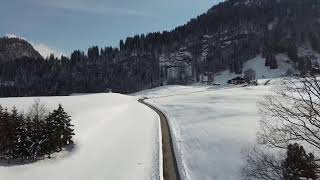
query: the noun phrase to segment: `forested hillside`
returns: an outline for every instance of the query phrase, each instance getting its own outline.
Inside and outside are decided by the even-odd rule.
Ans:
[[[26,41],[26,40],[18,38],[0,38],[0,63],[8,61],[12,61],[19,58],[25,57],[29,57],[34,59],[41,58],[41,55],[33,48],[31,44]]]
[[[45,59],[27,56],[8,61],[1,61],[0,70],[0,96],[66,95],[73,93],[105,92],[111,89],[115,92],[130,93],[167,84],[187,84],[199,81],[202,74],[206,72],[218,72],[228,69],[232,72],[242,73],[242,67],[244,62],[260,54],[266,57],[266,65],[276,69],[275,55],[281,53],[287,54],[295,66],[302,72],[309,71],[311,67],[317,65],[318,56],[308,55],[303,54],[301,49],[316,53],[320,51],[320,4],[318,0],[228,0],[213,7],[203,14],[191,20],[186,24],[171,31],[166,31],[137,35],[120,41],[118,48],[112,47],[101,47],[92,46],[85,52],[78,50],[74,51],[69,58],[51,56]]]

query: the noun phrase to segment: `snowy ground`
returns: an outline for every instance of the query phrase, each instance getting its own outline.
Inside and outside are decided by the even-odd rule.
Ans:
[[[271,68],[265,66],[265,58],[264,58],[260,55],[244,63],[243,68],[243,72],[244,72],[249,69],[251,69],[255,70],[257,79],[266,79],[284,77],[289,69],[290,69],[294,72],[292,69],[292,64],[288,63],[289,61],[290,63],[290,58],[285,54],[277,54],[276,57],[278,65],[278,69],[269,69]],[[222,84],[226,84],[228,80],[232,79],[238,76],[244,76],[233,73],[229,73],[231,71],[227,70],[219,73],[215,74],[214,78],[214,82],[217,83]]]
[[[141,92],[136,94],[137,96],[151,97],[148,101],[158,107],[168,116],[173,134],[175,145],[175,151],[178,161],[179,170],[183,180],[240,180],[240,168],[243,162],[241,158],[241,151],[255,141],[256,133],[258,129],[258,122],[260,118],[256,104],[259,99],[268,94],[271,86],[265,86],[261,85],[256,87],[232,87],[214,88],[202,86],[167,86]]]
[[[159,118],[156,113],[143,105],[137,102],[137,97],[133,97],[116,94],[96,94],[94,95],[88,95],[64,97],[45,97],[41,98],[42,102],[48,105],[49,108],[57,108],[58,103],[62,103],[66,110],[72,117],[72,121],[75,125],[76,134],[75,139],[76,147],[73,152],[62,154],[55,158],[50,160],[43,160],[32,164],[17,166],[0,166],[0,180],[20,180],[24,179],[41,180],[86,180],[90,179],[95,180],[109,179],[122,180],[134,179],[139,180],[158,180],[161,173],[159,173]],[[0,104],[4,106],[15,106],[19,109],[27,110],[27,107],[33,103],[34,98],[4,98],[0,100]]]

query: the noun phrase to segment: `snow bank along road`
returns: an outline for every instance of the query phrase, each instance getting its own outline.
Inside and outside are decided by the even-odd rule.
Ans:
[[[30,164],[18,166],[4,166],[0,163],[0,180],[73,180],[101,180],[105,179],[120,180],[160,180],[162,175],[159,165],[159,148],[159,117],[154,111],[137,101],[137,97],[128,96],[117,94],[93,94],[91,95],[61,97],[41,97],[41,102],[46,104],[49,109],[56,108],[60,102],[67,112],[72,116],[72,122],[75,126],[75,132],[76,134],[74,138],[76,145],[75,149],[70,153],[61,153],[51,159],[43,160]],[[0,105],[10,107],[15,106],[19,109],[27,110],[33,102],[35,98],[0,98]]]
[[[174,152],[170,129],[167,118],[166,117],[160,110],[153,106],[145,102],[144,103],[144,99],[139,99],[139,102],[149,107],[153,110],[159,115],[161,123],[162,141],[163,162],[163,176],[164,180],[180,180],[180,177]]]

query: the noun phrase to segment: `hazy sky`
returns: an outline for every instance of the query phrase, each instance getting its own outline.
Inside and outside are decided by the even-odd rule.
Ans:
[[[39,49],[50,52],[51,50],[69,55],[72,50],[79,49],[85,50],[92,45],[106,46],[110,45],[117,46],[120,39],[137,34],[166,30],[170,30],[175,27],[186,23],[189,19],[205,12],[211,7],[223,0],[1,0],[0,13],[0,37],[9,34],[25,38],[30,41]]]

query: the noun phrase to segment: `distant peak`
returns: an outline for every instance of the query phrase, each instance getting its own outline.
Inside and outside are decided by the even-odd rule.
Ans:
[[[4,37],[0,38],[0,62],[5,62],[10,61],[21,58],[25,57],[39,59],[37,58],[42,58],[38,51],[36,51],[32,45],[28,41],[23,38],[20,38],[16,36],[12,35],[7,35]]]
[[[11,39],[19,39],[27,41],[26,40],[26,39],[22,37],[20,37],[14,34],[6,34],[5,37]]]

